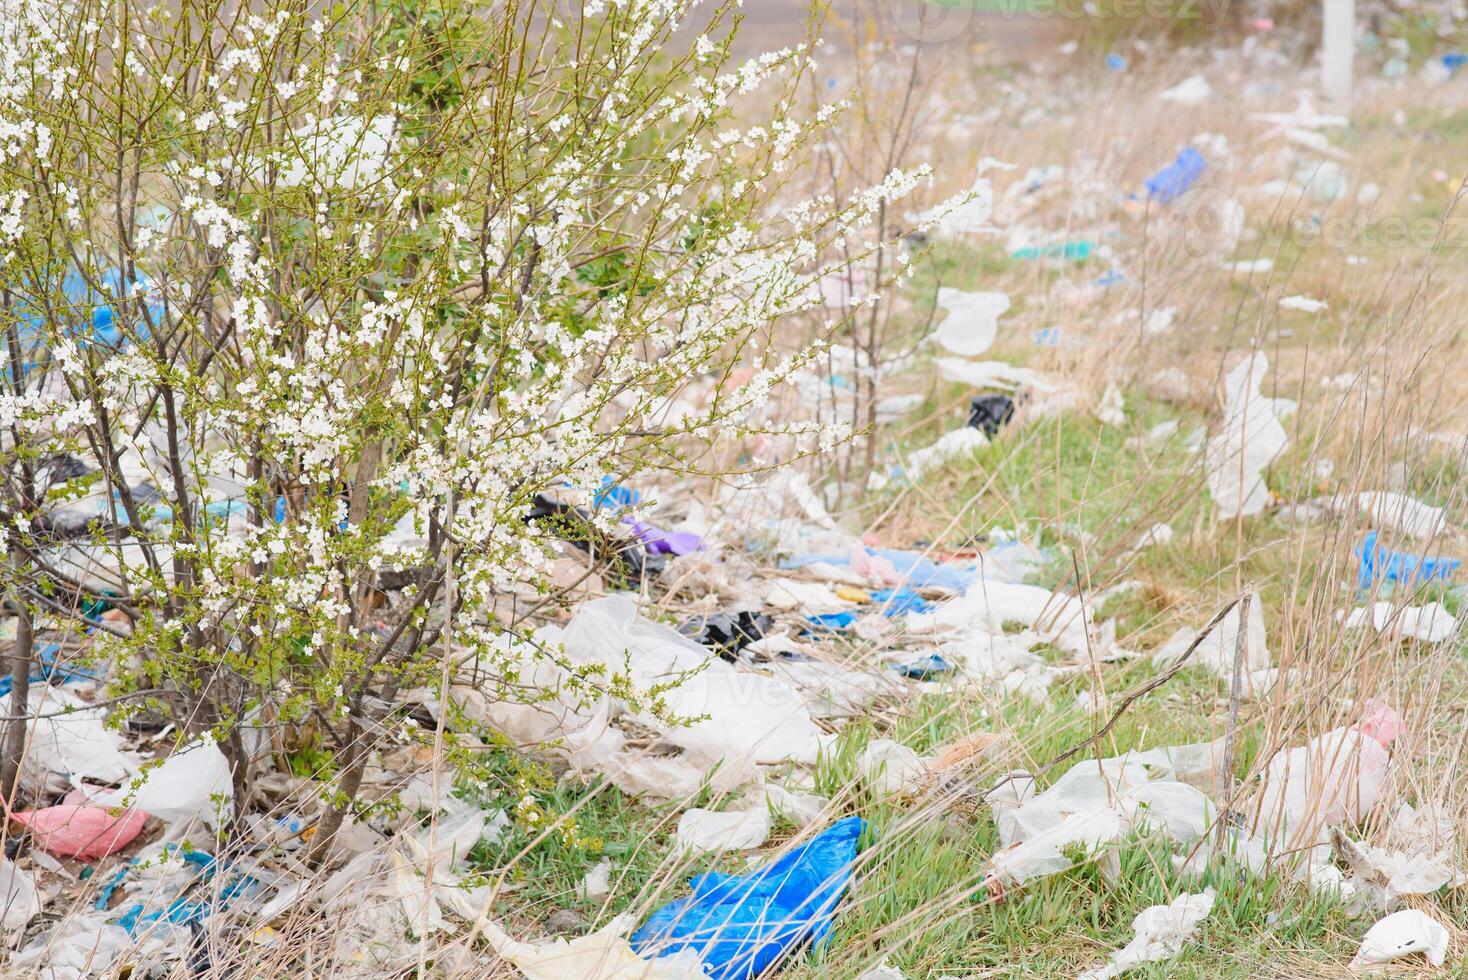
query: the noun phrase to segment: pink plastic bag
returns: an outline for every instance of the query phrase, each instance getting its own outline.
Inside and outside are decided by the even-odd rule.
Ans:
[[[115,816],[103,807],[87,804],[65,803],[41,809],[11,813],[11,819],[26,828],[32,835],[37,846],[57,856],[96,859],[107,856],[125,847],[138,837],[146,823],[147,815],[139,811],[126,810]]]

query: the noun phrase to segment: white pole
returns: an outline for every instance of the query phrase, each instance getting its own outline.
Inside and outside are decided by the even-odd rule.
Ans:
[[[1346,108],[1351,101],[1355,31],[1355,0],[1324,0],[1322,47],[1323,71],[1322,84],[1325,97],[1339,108]]]

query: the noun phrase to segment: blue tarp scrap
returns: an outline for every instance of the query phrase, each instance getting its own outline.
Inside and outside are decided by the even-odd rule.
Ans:
[[[897,588],[875,591],[870,594],[872,602],[879,604],[884,615],[894,617],[914,613],[923,613],[931,609],[933,604],[911,589]]]
[[[817,945],[829,934],[838,903],[847,888],[866,821],[858,817],[846,817],[765,868],[741,875],[705,874],[691,879],[693,894],[658,908],[631,938],[631,946],[641,955],[654,957],[674,954],[686,948],[697,952],[712,980],[751,980],[806,944]]]
[[[1191,146],[1186,146],[1178,154],[1175,161],[1157,172],[1144,183],[1149,197],[1161,204],[1167,204],[1187,191],[1196,183],[1206,166],[1206,160],[1198,150]]]
[[[1455,573],[1462,563],[1460,559],[1442,556],[1430,557],[1392,550],[1377,544],[1377,531],[1367,533],[1361,546],[1353,552],[1360,560],[1358,572],[1358,589],[1368,590],[1377,582],[1426,582],[1435,579],[1447,579]]]
[[[809,625],[806,632],[839,631],[849,629],[854,623],[858,617],[856,611],[844,611],[835,613],[807,615],[806,619]]]
[[[918,680],[930,680],[936,676],[948,673],[954,670],[954,666],[939,654],[932,654],[925,657],[905,663],[896,663],[892,665],[892,669],[906,677]]]
[[[163,908],[148,913],[144,904],[136,903],[118,911],[114,923],[131,932],[137,932],[139,927],[164,922],[179,926],[186,926],[198,922],[223,909],[232,900],[257,888],[259,883],[249,875],[238,874],[222,885],[218,894],[203,901],[192,901],[182,894]],[[184,861],[197,867],[196,877],[185,887],[185,891],[198,884],[211,880],[220,870],[222,864],[207,852],[181,848],[176,845],[164,845],[164,855],[178,850]],[[131,869],[145,859],[135,858],[118,870],[99,891],[95,909],[106,912],[115,893],[126,879]]]
[[[98,679],[99,674],[86,668],[57,664],[61,648],[58,643],[44,645],[39,654],[40,668],[31,674],[29,679],[33,683],[49,681],[59,684],[82,680]],[[13,677],[6,675],[0,678],[0,696],[10,695],[13,684]]]

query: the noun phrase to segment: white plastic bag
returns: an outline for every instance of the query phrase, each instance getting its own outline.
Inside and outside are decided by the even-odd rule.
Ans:
[[[634,923],[629,917],[618,917],[601,930],[569,941],[560,939],[542,943],[527,943],[515,941],[493,922],[485,921],[480,927],[496,953],[510,962],[523,973],[527,980],[706,980],[706,974],[698,957],[692,950],[684,949],[675,954],[648,960],[637,955],[622,936]]]
[[[1076,980],[1108,980],[1145,963],[1170,959],[1178,954],[1202,921],[1211,911],[1216,895],[1211,888],[1201,893],[1181,895],[1170,904],[1151,906],[1139,913],[1133,921],[1134,937],[1125,947],[1115,953],[1105,966],[1081,973]]]
[[[1444,963],[1449,942],[1448,929],[1419,909],[1406,909],[1391,914],[1376,922],[1367,932],[1356,955],[1350,964],[1354,968],[1380,964],[1419,952],[1424,953],[1432,966],[1440,966]]]
[[[878,739],[870,741],[861,754],[858,765],[863,779],[880,796],[913,795],[920,791],[928,773],[928,765],[914,750],[888,739]]]
[[[31,875],[19,868],[7,858],[0,856],[0,925],[7,936],[18,935],[41,910],[39,892]]]
[[[31,715],[37,716],[30,723],[27,743],[20,773],[23,786],[36,795],[64,793],[77,779],[88,779],[103,783],[120,783],[136,771],[138,761],[119,751],[117,732],[105,727],[103,709],[91,705],[61,687],[41,687],[31,691],[28,700]],[[10,715],[13,697],[0,698],[0,714]]]
[[[762,803],[747,811],[716,812],[696,807],[687,811],[680,817],[675,839],[675,846],[678,851],[697,853],[715,853],[732,850],[747,850],[759,847],[768,839],[770,828],[769,808]]]
[[[160,763],[132,778],[119,789],[92,794],[92,799],[105,806],[125,806],[148,813],[180,829],[194,819],[202,819],[210,828],[217,828],[233,802],[234,790],[228,762],[213,740],[206,737],[178,749]]]
[[[1209,490],[1219,513],[1225,518],[1259,513],[1267,503],[1268,493],[1263,474],[1268,465],[1284,450],[1288,437],[1273,408],[1259,391],[1269,362],[1263,354],[1253,353],[1226,376],[1224,418],[1217,434],[1206,443],[1205,458]]]
[[[998,317],[1010,308],[1010,299],[1007,294],[1000,292],[968,292],[944,286],[938,290],[937,305],[950,312],[936,330],[935,340],[950,353],[970,357],[982,354],[992,346],[996,338]]]
[[[613,672],[628,671],[634,683],[643,690],[673,684],[661,697],[670,712],[680,719],[701,719],[687,724],[667,724],[649,715],[638,716],[640,722],[659,731],[671,742],[708,758],[771,763],[790,761],[814,763],[822,741],[803,699],[791,686],[771,677],[740,671],[672,629],[640,617],[632,601],[619,595],[584,603],[562,634],[567,655],[584,662],[600,662]]]
[[[1262,776],[1257,815],[1262,835],[1277,849],[1297,850],[1329,842],[1328,830],[1348,822],[1359,823],[1390,793],[1390,758],[1386,747],[1396,731],[1374,737],[1363,733],[1359,725],[1334,729],[1301,746],[1281,750],[1272,757]]]

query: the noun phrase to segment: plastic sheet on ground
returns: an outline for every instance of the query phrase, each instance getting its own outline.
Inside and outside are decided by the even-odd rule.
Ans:
[[[21,767],[21,783],[33,794],[42,795],[64,793],[75,780],[89,779],[105,783],[116,783],[126,779],[138,768],[138,761],[117,749],[118,734],[106,727],[104,711],[60,687],[43,687],[30,690],[28,704],[34,717],[29,726],[29,739]],[[0,715],[11,715],[13,697],[8,694],[0,700]]]
[[[1185,847],[1205,834],[1216,816],[1213,804],[1202,792],[1186,784],[1169,781],[1143,782],[1115,794],[1110,802],[1075,811],[1039,832],[1026,837],[1023,825],[1017,843],[992,855],[985,871],[985,883],[997,892],[1073,868],[1077,849],[1091,857],[1102,853],[1131,833],[1159,833]]]
[[[1285,448],[1288,438],[1271,405],[1260,392],[1269,361],[1258,352],[1249,355],[1229,373],[1225,381],[1224,418],[1217,433],[1208,441],[1205,452],[1208,486],[1218,512],[1225,517],[1256,514],[1263,510],[1268,500],[1268,490],[1264,480],[1264,471]]]
[[[1350,963],[1353,968],[1382,964],[1417,953],[1423,953],[1431,965],[1440,966],[1444,963],[1449,943],[1449,930],[1424,912],[1414,909],[1406,909],[1391,914],[1376,922],[1367,932],[1356,955]]]
[[[1377,527],[1424,540],[1442,536],[1447,528],[1444,508],[1430,506],[1407,495],[1388,491],[1365,491],[1358,494],[1361,509]]]
[[[1108,980],[1145,963],[1170,959],[1177,955],[1212,909],[1215,895],[1211,888],[1201,893],[1183,894],[1168,904],[1151,906],[1139,913],[1133,921],[1134,937],[1126,946],[1116,952],[1104,966],[1083,972],[1076,980]]]
[[[680,816],[675,838],[675,847],[678,851],[699,854],[759,848],[768,838],[770,830],[770,813],[767,805],[762,803],[748,810],[718,812],[700,808],[689,809]]]
[[[494,951],[523,973],[527,980],[703,980],[707,976],[696,953],[690,951],[650,960],[636,954],[623,936],[632,923],[630,917],[618,917],[602,929],[586,936],[571,940],[557,939],[542,943],[519,942],[512,938],[493,922],[487,921],[480,927]]]
[[[712,980],[751,980],[806,943],[819,944],[829,932],[837,906],[849,882],[865,820],[848,816],[765,867],[742,875],[705,874],[692,879],[693,894],[660,907],[632,937],[632,947],[645,955],[663,957],[692,951],[700,956]]]
[[[1457,619],[1440,603],[1432,602],[1419,606],[1398,606],[1390,602],[1376,602],[1372,606],[1353,609],[1343,622],[1347,629],[1359,629],[1369,624],[1373,630],[1403,638],[1419,640],[1431,644],[1441,643],[1449,639],[1458,631]]]
[[[1050,642],[1065,652],[1081,658],[1089,658],[1090,650],[1087,640],[1088,613],[1080,599],[1052,592],[1039,586],[999,581],[986,575],[975,579],[962,596],[941,604],[929,612],[908,617],[909,628],[916,633],[963,633],[982,642],[984,633],[995,642],[1003,643],[1005,623],[1018,623],[1035,633],[1038,641]]]
[[[1232,679],[1239,636],[1240,604],[1234,606],[1199,644],[1187,663],[1203,667],[1216,676],[1226,679]],[[1244,654],[1245,688],[1249,690],[1262,685],[1250,682],[1262,679],[1255,676],[1271,667],[1272,659],[1268,649],[1263,614],[1263,603],[1258,593],[1251,593],[1249,604],[1249,617]],[[1184,627],[1177,631],[1152,654],[1153,662],[1160,666],[1168,666],[1180,660],[1201,631]]]
[[[568,656],[583,662],[600,663],[613,672],[629,671],[634,684],[644,690],[676,682],[677,686],[662,695],[669,711],[681,719],[702,719],[688,724],[667,725],[652,717],[638,717],[640,722],[661,731],[666,739],[688,750],[706,754],[710,758],[772,763],[787,761],[814,762],[822,741],[802,698],[789,685],[776,679],[735,669],[676,631],[640,617],[633,602],[618,595],[585,603],[559,635]]]

